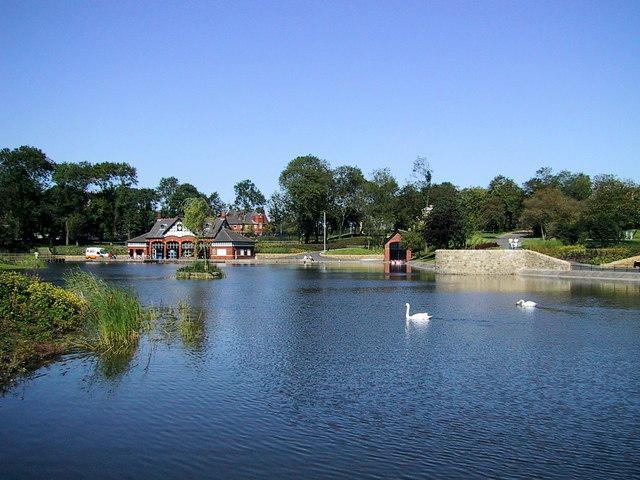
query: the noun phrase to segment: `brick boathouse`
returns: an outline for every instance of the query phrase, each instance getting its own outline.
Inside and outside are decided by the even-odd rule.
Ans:
[[[407,231],[400,230],[396,230],[385,240],[384,247],[384,262],[392,262],[390,261],[399,262],[406,262],[412,260],[412,251],[409,249],[405,249],[401,247],[402,235]]]
[[[194,258],[195,235],[184,226],[180,217],[158,219],[150,231],[127,241],[127,245],[130,258],[173,259]],[[222,218],[212,218],[207,220],[204,230],[203,239],[207,247],[205,253],[207,258],[220,260],[237,259],[249,259],[255,257],[255,241],[231,229],[226,220]]]

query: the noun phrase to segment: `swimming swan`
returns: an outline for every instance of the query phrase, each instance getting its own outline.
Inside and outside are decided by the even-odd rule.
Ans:
[[[411,316],[409,312],[410,310],[410,304],[406,302],[406,320],[421,321],[425,321],[429,320],[432,316],[427,313],[416,313],[412,315]]]
[[[526,308],[532,308],[536,307],[537,303],[532,301],[526,301],[522,299],[521,299],[516,302],[516,305]]]

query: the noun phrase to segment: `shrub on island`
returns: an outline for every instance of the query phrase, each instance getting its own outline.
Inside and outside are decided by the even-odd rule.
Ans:
[[[221,269],[204,261],[196,261],[178,269],[176,273],[176,279],[192,279],[205,280],[216,279],[224,277],[224,274]]]

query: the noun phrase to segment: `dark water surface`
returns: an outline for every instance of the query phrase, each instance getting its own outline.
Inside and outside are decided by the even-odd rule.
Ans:
[[[83,268],[135,289],[145,304],[172,304],[181,299],[206,311],[203,340],[189,344],[152,333],[144,338],[133,358],[107,365],[91,356],[69,356],[36,372],[0,397],[0,478],[239,478],[640,478],[640,286],[534,279],[436,277],[432,275],[387,276],[375,269],[350,270],[275,266],[227,266],[227,279],[210,282],[173,280],[171,265],[92,265]],[[428,311],[435,316],[428,324],[406,324],[403,307],[409,301],[414,311]],[[536,300],[542,308],[527,312],[513,305],[520,298]],[[63,268],[51,267],[44,276],[59,280]]]

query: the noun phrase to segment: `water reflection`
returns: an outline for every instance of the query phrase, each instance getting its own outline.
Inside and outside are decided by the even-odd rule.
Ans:
[[[113,352],[113,351],[96,354],[96,362],[95,373],[104,379],[113,382],[117,381],[120,378],[129,370],[137,350],[137,345],[136,347],[128,348]]]
[[[0,399],[0,463],[7,478],[29,478],[29,466],[36,464],[41,478],[100,477],[106,464],[112,477],[153,477],[210,478],[213,471],[221,478],[459,478],[638,477],[640,442],[637,435],[640,406],[635,400],[640,379],[640,299],[636,288],[519,277],[445,277],[415,272],[387,272],[373,265],[355,270],[342,266],[224,266],[227,277],[220,282],[175,281],[171,265],[117,266],[97,269],[106,278],[132,286],[146,305],[175,309],[181,300],[203,313],[180,327],[178,311],[170,318],[160,318],[142,339],[132,358],[104,362],[89,392],[84,378],[95,362],[76,359],[44,369],[14,396]],[[406,323],[404,303],[435,315],[428,323]],[[513,302],[529,297],[541,306],[530,313],[519,310]]]

